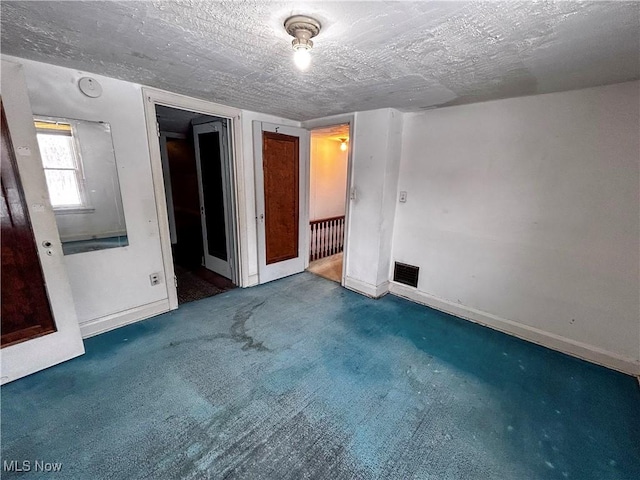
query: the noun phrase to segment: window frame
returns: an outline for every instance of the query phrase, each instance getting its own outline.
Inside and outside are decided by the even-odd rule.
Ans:
[[[52,117],[48,117],[36,115],[34,118],[34,125],[36,129],[36,134],[69,136],[71,138],[72,156],[74,167],[45,167],[44,162],[44,158],[41,158],[42,166],[46,179],[46,171],[73,171],[75,174],[75,178],[81,203],[77,205],[65,205],[51,206],[55,214],[66,214],[89,213],[94,212],[95,208],[91,204],[86,185],[86,180],[79,141],[75,122],[71,119]],[[69,131],[63,131],[39,127],[38,123],[42,124],[63,125],[69,125]],[[47,189],[49,189],[49,185],[47,181]],[[49,193],[49,199],[51,203],[51,197]]]

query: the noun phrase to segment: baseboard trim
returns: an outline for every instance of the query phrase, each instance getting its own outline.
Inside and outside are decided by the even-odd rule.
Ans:
[[[250,287],[255,286],[259,284],[259,276],[257,273],[248,276],[248,281],[246,285],[243,287]]]
[[[346,276],[344,282],[344,286],[349,289],[356,292],[375,299],[379,298],[389,293],[389,282],[387,281],[379,285],[373,285],[355,278]]]
[[[149,318],[156,315],[170,311],[170,307],[168,299],[159,301],[133,308],[105,316],[80,324],[80,330],[83,338],[88,338],[135,322]]]
[[[391,281],[389,289],[392,294],[458,317],[471,321],[522,339],[584,360],[634,376],[640,376],[640,362],[629,357],[621,356],[597,347],[573,340],[532,327],[518,323],[478,310],[451,302],[419,291],[414,288]]]

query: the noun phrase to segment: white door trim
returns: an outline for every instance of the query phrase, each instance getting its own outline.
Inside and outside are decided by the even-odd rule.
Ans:
[[[16,161],[46,287],[48,297],[57,331],[0,349],[1,384],[9,382],[83,354],[84,349],[57,227],[48,195],[48,191],[37,142],[36,133],[22,65],[2,60],[1,96],[7,119],[7,125],[16,155]],[[51,247],[42,246],[45,241],[51,242]],[[47,249],[51,251],[50,255],[46,254]]]
[[[258,251],[258,269],[259,283],[264,283],[303,271],[308,266],[309,248],[309,208],[308,204],[309,196],[309,133],[306,129],[257,121],[253,121],[253,130],[255,171],[257,237]],[[266,263],[266,247],[264,227],[264,216],[265,212],[262,143],[263,132],[270,132],[299,137],[299,234],[298,257],[268,265]]]
[[[343,124],[349,124],[349,147],[348,152],[347,183],[345,205],[345,222],[343,252],[343,263],[341,285],[345,286],[346,277],[349,255],[349,239],[351,212],[351,201],[356,195],[354,184],[353,171],[353,153],[355,145],[355,114],[344,114],[310,120],[302,122],[302,126],[309,130]],[[308,159],[307,171],[310,172],[310,155]],[[307,267],[309,256],[307,252]],[[307,182],[309,183],[309,172]]]
[[[156,104],[229,119],[232,125],[230,133],[233,153],[232,166],[233,179],[232,199],[235,204],[236,223],[233,234],[236,245],[236,258],[238,285],[242,287],[249,285],[248,250],[249,244],[245,204],[247,204],[246,192],[242,180],[245,174],[243,164],[241,110],[186,96],[144,86],[142,89],[152,174],[156,201],[156,211],[159,225],[160,239],[166,279],[174,278],[174,272],[162,168],[156,123]],[[177,291],[174,282],[167,280],[166,284],[170,309],[178,308]]]

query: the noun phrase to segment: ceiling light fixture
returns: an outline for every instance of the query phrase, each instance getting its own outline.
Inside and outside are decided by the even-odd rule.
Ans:
[[[304,71],[309,67],[311,59],[310,51],[313,46],[311,39],[320,33],[321,26],[318,21],[310,17],[297,15],[289,18],[285,21],[284,26],[288,34],[294,37],[292,44],[294,52],[294,62],[299,69]]]
[[[347,139],[345,138],[340,138],[341,143],[340,148],[342,151],[346,151],[348,147],[347,143]]]

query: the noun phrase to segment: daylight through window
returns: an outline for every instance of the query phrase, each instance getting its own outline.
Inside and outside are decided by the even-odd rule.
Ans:
[[[84,190],[81,160],[76,147],[72,126],[68,124],[36,120],[35,124],[37,132],[37,138],[39,146],[51,203],[54,209],[74,209],[87,207],[84,197]]]

